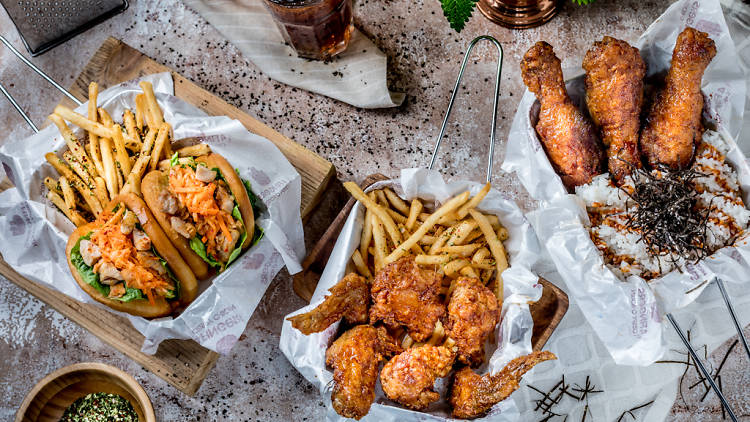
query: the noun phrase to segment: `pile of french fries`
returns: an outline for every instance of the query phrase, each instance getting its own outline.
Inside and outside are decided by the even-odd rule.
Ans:
[[[353,182],[348,182],[343,185],[354,198],[363,204],[366,209],[359,247],[353,253],[352,262],[361,276],[370,279],[382,268],[408,254],[414,255],[416,263],[426,268],[432,269],[445,276],[441,292],[449,302],[457,278],[464,276],[480,279],[495,293],[499,302],[503,302],[503,283],[501,274],[509,266],[502,241],[508,239],[508,231],[500,222],[497,216],[484,214],[476,208],[489,192],[491,187],[488,183],[473,197],[466,191],[450,199],[432,213],[426,212],[425,204],[419,199],[414,199],[407,203],[388,187],[366,193]],[[449,347],[452,340],[446,339],[442,324],[438,322],[428,344],[437,344],[443,340]],[[416,345],[407,334],[402,341],[402,346],[406,348]]]
[[[110,200],[120,193],[131,192],[140,196],[140,185],[143,174],[148,170],[162,168],[172,155],[172,127],[164,121],[163,113],[156,100],[152,84],[144,81],[139,84],[143,92],[135,97],[135,114],[128,108],[122,115],[122,125],[115,123],[107,111],[97,106],[99,88],[96,82],[89,84],[88,116],[84,116],[64,106],[57,106],[49,119],[57,126],[68,148],[59,156],[51,151],[44,156],[60,175],[57,180],[50,177],[43,179],[48,191],[46,197],[67,216],[77,227],[95,219]],[[179,156],[202,155],[208,152],[208,145],[200,144],[178,150]],[[67,125],[66,121],[79,127],[87,133],[86,140],[78,139]]]

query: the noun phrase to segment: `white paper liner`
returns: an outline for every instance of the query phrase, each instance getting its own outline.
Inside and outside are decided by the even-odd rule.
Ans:
[[[240,122],[226,117],[209,117],[201,110],[173,96],[174,89],[171,75],[167,72],[148,76],[112,87],[98,94],[99,104],[118,120],[125,108],[134,108],[134,97],[141,92],[137,82],[144,79],[152,82],[157,99],[163,110],[165,120],[172,125],[175,139],[196,138],[210,145],[213,151],[225,156],[245,180],[249,180],[267,210],[256,216],[256,223],[265,231],[262,239],[219,275],[199,283],[200,294],[194,302],[178,316],[150,320],[117,312],[96,302],[78,286],[70,273],[65,252],[66,241],[75,226],[46,199],[42,181],[46,176],[57,178],[56,172],[44,159],[44,153],[66,149],[65,144],[56,127],[50,126],[27,139],[6,141],[0,148],[0,161],[15,187],[0,193],[0,253],[13,268],[25,277],[59,291],[81,302],[94,303],[109,311],[128,317],[136,329],[145,336],[141,351],[151,354],[155,353],[160,342],[167,339],[193,339],[205,347],[223,354],[228,353],[238,339],[271,281],[284,265],[292,274],[301,270],[300,262],[305,253],[302,222],[300,217],[301,177],[272,142],[247,131]],[[85,115],[87,102],[75,110]],[[79,128],[75,134],[83,136]]]
[[[542,289],[537,276],[530,272],[542,251],[531,226],[515,203],[493,188],[478,207],[483,212],[497,215],[509,232],[509,238],[504,242],[509,258],[510,268],[503,272],[504,287],[503,316],[495,334],[498,341],[497,347],[486,347],[489,363],[479,368],[478,373],[497,372],[513,358],[530,353],[533,323],[528,304],[541,298]],[[308,381],[317,386],[325,397],[329,409],[327,420],[344,420],[330,407],[330,395],[332,383],[332,374],[325,366],[325,352],[334,339],[339,323],[335,323],[323,332],[307,336],[292,327],[290,321],[284,320],[280,340],[280,348],[290,362]],[[398,195],[407,200],[417,197],[429,201],[435,200],[440,203],[468,189],[474,196],[484,185],[470,181],[446,182],[439,172],[423,169],[403,169],[399,179],[376,183],[367,191],[390,185]],[[350,257],[359,244],[364,215],[364,207],[358,202],[350,214],[336,243],[309,305],[287,316],[306,312],[318,306],[331,288],[351,270]],[[424,412],[418,412],[406,409],[386,398],[378,381],[375,401],[364,420],[379,421],[442,421],[448,419],[451,410],[445,399],[435,403]],[[505,400],[494,407],[484,420],[507,421],[517,420],[518,412],[512,400]],[[436,390],[446,397],[450,375],[436,382]]]
[[[726,247],[694,266],[688,266],[686,273],[674,271],[648,283],[640,277],[631,276],[624,282],[606,267],[601,255],[589,237],[589,221],[583,202],[574,195],[569,195],[547,158],[531,122],[532,109],[539,106],[533,93],[526,91],[520,103],[509,134],[505,159],[502,168],[509,172],[515,172],[532,197],[540,202],[539,208],[528,215],[542,244],[546,247],[559,272],[582,309],[584,314],[617,364],[648,365],[659,359],[664,353],[662,321],[664,314],[685,306],[695,300],[709,282],[718,275],[728,282],[743,283],[750,272],[750,248],[745,241],[738,241],[734,247]],[[746,89],[744,76],[736,64],[736,50],[729,34],[719,1],[682,0],[673,4],[649,27],[636,44],[648,66],[648,76],[668,69],[676,37],[688,25],[709,33],[717,47],[717,55],[705,72],[702,88],[706,98],[704,117],[716,124],[719,132],[731,148],[726,159],[737,172],[746,205],[750,186],[750,169],[733,138],[741,129]],[[578,69],[578,74],[567,82],[568,91],[573,101],[580,105],[584,94],[582,70]]]

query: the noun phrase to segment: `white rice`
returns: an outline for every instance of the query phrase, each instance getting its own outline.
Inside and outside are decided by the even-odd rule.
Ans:
[[[576,188],[576,194],[585,202],[591,221],[590,231],[592,239],[603,254],[608,267],[621,276],[636,275],[647,279],[653,279],[695,260],[696,256],[683,257],[673,254],[654,256],[650,255],[646,244],[640,240],[640,234],[627,227],[626,223],[628,218],[627,209],[632,210],[636,205],[623,191],[614,186],[608,174],[602,174],[594,178],[590,183]],[[707,238],[707,247],[711,253],[731,243],[747,229],[750,221],[750,212],[743,203],[736,173],[724,159],[728,146],[719,133],[712,131],[705,131],[692,167],[697,171],[709,175],[695,179],[696,190],[700,192],[698,206],[703,209],[710,207]],[[624,188],[631,187],[633,182],[628,182]]]

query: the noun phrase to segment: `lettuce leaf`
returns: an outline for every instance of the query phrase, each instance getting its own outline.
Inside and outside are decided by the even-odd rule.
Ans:
[[[189,245],[191,249],[210,265],[214,267],[222,267],[221,263],[215,260],[211,255],[207,253],[205,245],[197,236],[197,235],[190,239]]]
[[[134,300],[145,299],[143,292],[139,289],[132,288],[130,287],[126,287],[126,292],[123,296],[116,298],[111,298],[109,299],[117,300],[123,302],[128,302]]]
[[[80,250],[80,244],[81,240],[89,240],[93,232],[90,232],[79,238],[79,239],[71,250],[70,259],[71,262],[78,271],[80,276],[85,282],[93,287],[100,293],[106,297],[109,295],[109,286],[101,284],[98,274],[94,272],[92,267],[87,265],[83,259]]]

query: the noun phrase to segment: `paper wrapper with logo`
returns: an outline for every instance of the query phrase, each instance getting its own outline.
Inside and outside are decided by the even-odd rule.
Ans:
[[[173,82],[169,72],[147,76],[143,79],[152,82],[166,121],[173,126],[175,140],[194,138],[210,145],[211,149],[227,158],[243,179],[248,180],[264,205],[262,215],[256,215],[256,223],[264,232],[263,237],[220,275],[199,283],[199,297],[178,316],[149,320],[124,314],[145,337],[142,349],[145,353],[155,353],[160,342],[167,339],[192,339],[210,349],[226,355],[237,341],[271,281],[284,265],[292,274],[301,270],[300,262],[304,254],[303,228],[300,216],[301,179],[295,169],[269,140],[248,132],[240,122],[226,117],[210,117],[197,108],[173,96]],[[51,126],[24,140],[6,140],[0,149],[0,161],[15,187],[0,193],[0,252],[8,263],[23,276],[48,286],[82,302],[95,304],[113,312],[110,308],[98,304],[81,290],[70,274],[64,249],[69,235],[76,227],[45,198],[44,177],[59,177],[43,157],[46,152],[63,150],[66,146],[56,127]],[[134,97],[141,91],[135,79],[99,93],[99,104],[117,120],[125,108],[134,108]],[[75,110],[86,115],[86,103]],[[81,138],[84,134],[79,130],[76,134]]]
[[[664,352],[663,333],[663,315],[693,302],[713,278],[718,276],[729,282],[739,283],[746,282],[750,267],[750,246],[741,241],[730,247],[726,247],[682,272],[675,270],[649,282],[632,274],[625,282],[606,267],[602,256],[590,238],[587,226],[589,222],[583,201],[574,195],[569,195],[549,162],[534,128],[538,106],[534,95],[527,90],[520,103],[510,131],[503,170],[515,172],[532,197],[540,201],[540,207],[528,215],[538,235],[587,319],[618,364],[648,365],[659,359]],[[702,88],[705,99],[704,118],[713,122],[730,147],[727,160],[738,174],[746,205],[750,186],[750,169],[734,140],[742,124],[746,88],[743,74],[736,64],[736,53],[718,0],[705,1],[684,0],[674,3],[647,30],[634,45],[640,49],[650,75],[668,70],[677,35],[688,25],[706,32],[716,42],[717,54],[705,73]],[[568,91],[574,102],[582,105],[584,93],[583,77],[581,69],[567,83]]]
[[[531,270],[542,250],[529,223],[515,203],[493,188],[478,207],[483,212],[496,215],[509,232],[509,238],[503,242],[508,253],[510,267],[502,273],[504,284],[504,297],[501,322],[496,329],[495,336],[498,342],[486,346],[487,363],[478,369],[479,373],[497,372],[513,358],[530,353],[533,324],[528,304],[541,298],[542,287]],[[333,373],[325,366],[325,352],[336,337],[340,322],[335,323],[323,332],[306,336],[291,326],[291,322],[284,320],[279,346],[287,358],[307,380],[318,387],[328,403],[328,420],[344,420],[331,408],[330,401]],[[435,202],[439,205],[454,196],[469,189],[474,196],[484,185],[472,182],[446,182],[438,172],[422,169],[404,169],[399,179],[378,182],[367,191],[389,186],[404,199],[422,198],[426,203]],[[336,243],[309,305],[287,316],[306,312],[318,306],[331,288],[347,274],[355,270],[349,258],[359,245],[364,216],[364,207],[358,202],[350,214]],[[380,421],[437,421],[449,419],[451,409],[446,400],[442,399],[428,408],[426,412],[411,411],[396,404],[386,398],[378,381],[375,400],[365,420]],[[506,400],[493,407],[486,420],[509,421],[518,419],[518,412],[512,400]],[[445,399],[451,375],[436,382],[436,389]]]

